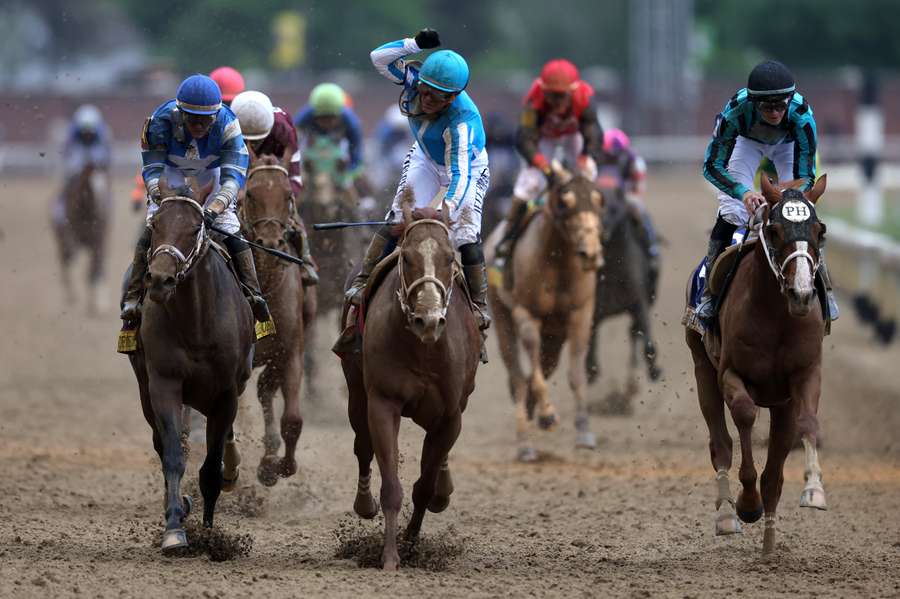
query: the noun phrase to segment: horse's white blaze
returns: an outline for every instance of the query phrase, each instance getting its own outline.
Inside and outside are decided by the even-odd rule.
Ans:
[[[437,285],[430,281],[421,285],[420,289],[417,293],[417,303],[421,304],[426,310],[439,310],[441,306],[441,295]],[[420,243],[417,248],[418,253],[423,257],[424,267],[424,276],[429,277],[435,277],[436,270],[434,261],[435,255],[438,249],[438,242],[431,238],[427,238]]]
[[[810,260],[801,258],[795,259],[795,274],[792,286],[797,293],[802,295],[812,293],[814,285],[812,266]],[[808,253],[808,242],[797,242],[797,247],[796,251]]]

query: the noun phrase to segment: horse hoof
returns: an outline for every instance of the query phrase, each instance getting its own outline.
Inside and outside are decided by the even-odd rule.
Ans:
[[[592,450],[596,448],[596,437],[594,433],[590,431],[583,431],[576,434],[576,448]]]
[[[449,506],[450,502],[450,496],[440,496],[434,495],[431,500],[427,506],[428,511],[434,513],[438,513],[442,512]]]
[[[764,532],[763,544],[762,553],[765,556],[770,556],[774,553],[775,549],[775,532],[776,532],[774,528],[766,528]]]
[[[257,477],[260,483],[268,487],[274,486],[278,481],[279,476],[278,472],[279,468],[279,464],[276,458],[268,458],[264,457],[259,464],[257,471]]]
[[[372,519],[378,514],[378,505],[370,493],[362,494],[358,493],[354,502],[353,508],[355,513],[360,517],[366,519]]]
[[[737,510],[737,514],[741,521],[745,523],[753,523],[758,521],[763,515],[764,511],[762,505],[758,509],[754,510],[741,510],[739,507]]]
[[[742,528],[739,519],[733,514],[721,514],[716,520],[715,530],[717,536],[722,536],[742,533]]]
[[[221,490],[224,492],[231,492],[235,490],[240,475],[240,471],[236,470],[233,478],[223,478],[223,482]]]
[[[281,459],[279,467],[279,473],[281,477],[287,478],[293,476],[297,472],[298,468],[297,463],[295,459],[290,459],[285,457]]]
[[[648,368],[648,376],[650,380],[654,382],[658,381],[662,377],[663,373],[662,369],[656,366],[652,366]]]
[[[183,519],[185,519],[189,516],[192,511],[193,507],[193,502],[192,498],[188,495],[182,495],[183,504],[183,508],[184,514]]]
[[[518,449],[517,456],[517,461],[525,463],[532,463],[537,461],[538,457],[537,451],[532,447],[523,447]]]
[[[555,414],[544,415],[540,415],[538,419],[538,424],[540,429],[549,431],[554,429],[558,424],[559,420],[558,416],[554,413]]]
[[[187,537],[184,529],[179,528],[177,529],[170,529],[165,531],[163,537],[161,547],[163,554],[168,556],[177,555],[184,549],[188,547]]]
[[[825,490],[813,488],[803,489],[800,500],[800,507],[805,508],[812,508],[820,510],[827,510],[827,506],[824,491]]]

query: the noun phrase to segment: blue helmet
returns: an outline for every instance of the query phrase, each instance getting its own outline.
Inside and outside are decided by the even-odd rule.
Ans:
[[[445,92],[457,93],[462,91],[467,86],[469,79],[469,68],[464,58],[459,54],[451,50],[440,50],[429,55],[422,65],[419,75],[420,80],[430,86]]]
[[[216,114],[222,106],[221,92],[215,81],[206,75],[195,74],[187,78],[179,85],[176,96],[177,105],[182,111],[193,114],[204,115]]]

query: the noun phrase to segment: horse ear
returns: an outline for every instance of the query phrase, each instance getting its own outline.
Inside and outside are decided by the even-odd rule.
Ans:
[[[761,190],[763,195],[769,204],[773,205],[782,200],[782,193],[774,186],[772,182],[766,174],[761,175]]]
[[[256,162],[258,158],[257,154],[254,150],[251,143],[245,140],[245,145],[247,149],[250,159],[250,163]]]
[[[441,206],[440,210],[441,220],[449,229],[451,225],[449,215],[449,210],[445,200],[441,200]]]
[[[160,191],[160,195],[162,198],[171,197],[173,194],[173,189],[169,186],[168,179],[164,176],[159,179],[158,183]]]
[[[407,224],[412,221],[412,212],[415,201],[414,193],[411,187],[406,186],[401,192],[400,206],[403,214],[404,220]]]
[[[290,148],[286,148],[283,154],[282,159],[282,167],[290,172],[290,167],[294,154],[290,153]]]
[[[810,202],[815,205],[819,198],[821,197],[825,190],[827,185],[827,175],[823,174],[815,183],[811,189],[804,193],[804,197]]]
[[[551,170],[553,174],[553,182],[560,186],[565,185],[571,181],[573,177],[572,173],[565,168],[559,160],[555,159],[551,162]]]

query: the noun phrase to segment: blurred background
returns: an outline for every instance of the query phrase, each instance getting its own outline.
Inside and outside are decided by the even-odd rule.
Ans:
[[[66,126],[76,107],[87,102],[99,106],[115,137],[114,165],[131,173],[139,161],[138,138],[143,119],[161,102],[173,96],[179,81],[186,75],[229,64],[242,72],[249,88],[264,91],[287,112],[295,115],[316,83],[333,80],[348,90],[367,136],[373,136],[387,108],[396,103],[397,90],[379,77],[369,62],[368,51],[386,41],[412,35],[425,25],[438,29],[446,46],[460,51],[469,61],[474,74],[469,89],[489,125],[500,138],[512,131],[524,92],[546,60],[557,57],[571,58],[598,92],[600,120],[604,127],[621,127],[633,138],[637,151],[655,168],[682,168],[697,175],[716,113],[744,82],[751,67],[764,58],[780,59],[796,72],[799,89],[814,106],[820,139],[820,166],[830,174],[830,214],[843,222],[833,229],[836,246],[849,236],[858,247],[845,264],[839,257],[836,276],[855,291],[857,308],[875,327],[878,339],[892,340],[897,281],[882,282],[880,272],[896,268],[898,252],[881,238],[900,239],[900,102],[900,45],[890,0],[843,1],[823,0],[724,2],[713,0],[587,0],[502,2],[498,0],[357,1],[235,0],[82,0],[75,4],[62,0],[6,0],[0,11],[0,173],[45,173],[58,167]],[[379,185],[393,185],[393,174],[373,171],[371,178]],[[378,145],[369,143],[366,163],[378,163]],[[500,181],[500,163],[492,163],[496,183]],[[867,266],[857,269],[860,251]]]

